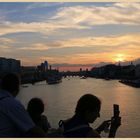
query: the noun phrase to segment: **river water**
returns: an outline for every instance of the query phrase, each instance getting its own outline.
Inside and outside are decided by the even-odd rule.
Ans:
[[[117,132],[116,137],[121,138],[140,138],[140,88],[134,88],[120,83],[116,80],[111,80],[107,81],[102,79],[86,78],[88,79],[81,79],[78,77],[71,78],[73,77],[69,78],[62,79],[62,83],[51,85],[47,85],[45,81],[37,83],[34,85],[28,84],[28,87],[21,87],[20,93],[19,94],[17,98],[22,102],[26,108],[27,104],[31,98],[35,97],[39,97],[40,98],[44,101],[45,105],[45,110],[44,114],[47,115],[48,119],[51,124],[52,127],[57,128],[59,120],[64,120],[71,117],[74,113],[75,107],[77,102],[80,97],[86,93],[90,93],[95,95],[99,97],[101,99],[102,103],[101,114],[100,118],[98,118],[94,124],[90,124],[94,128],[96,128],[102,121],[110,119],[113,114],[113,104],[119,104],[120,106],[120,114],[122,118],[122,124],[120,128],[119,128]],[[102,136],[107,137],[107,134],[103,133]]]

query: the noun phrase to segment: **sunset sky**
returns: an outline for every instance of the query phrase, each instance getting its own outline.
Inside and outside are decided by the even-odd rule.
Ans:
[[[93,64],[103,62],[110,62],[114,63],[120,61],[130,61],[136,59],[140,57],[140,3],[99,3],[95,2],[89,3],[83,2],[85,3],[68,3],[66,2],[52,3],[47,2],[43,3],[24,3],[26,2],[18,3],[12,3],[0,2],[0,57],[13,58],[21,60],[22,65],[37,65],[46,60],[52,64]]]

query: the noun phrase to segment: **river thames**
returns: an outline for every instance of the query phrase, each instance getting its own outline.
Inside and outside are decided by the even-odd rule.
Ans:
[[[85,79],[81,79],[77,77],[66,78],[62,80],[62,83],[52,85],[48,85],[45,81],[37,83],[34,85],[28,84],[27,83],[28,87],[21,87],[20,93],[17,97],[22,103],[26,108],[27,104],[31,98],[35,97],[39,97],[40,98],[44,101],[45,105],[45,110],[44,114],[47,115],[48,119],[50,123],[53,128],[57,128],[59,120],[64,120],[71,117],[74,113],[76,104],[79,98],[83,95],[87,93],[90,93],[95,95],[101,99],[102,105],[101,111],[100,118],[98,118],[94,124],[90,124],[94,128],[96,128],[102,121],[110,119],[113,114],[113,104],[119,104],[120,106],[120,115],[122,118],[122,124],[118,130],[116,136],[116,137],[121,138],[140,138],[140,88],[135,88],[119,83],[118,80],[108,80],[89,78]],[[102,136],[107,137],[107,134],[103,133]]]

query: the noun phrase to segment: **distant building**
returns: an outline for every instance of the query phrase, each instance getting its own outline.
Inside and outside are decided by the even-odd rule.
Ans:
[[[49,68],[50,66],[49,70],[52,70],[52,66],[50,64]]]
[[[135,72],[135,76],[138,78],[140,78],[140,64],[138,64],[137,66],[136,64]]]
[[[8,59],[3,57],[0,57],[0,75],[4,75],[3,74],[11,72],[18,73],[20,74],[21,67],[20,62],[20,60],[12,59],[13,58]]]
[[[48,62],[46,61],[44,62],[45,70],[48,70]]]
[[[37,66],[37,67],[39,71],[46,72],[48,69],[48,63],[49,62],[45,61],[44,62]]]
[[[35,66],[22,66],[21,69],[21,81],[22,83],[26,83],[27,81],[31,81],[35,78],[36,68]]]
[[[120,66],[117,66],[113,64],[109,64],[105,66],[104,67],[104,76],[110,78],[116,78],[118,75],[118,73]]]
[[[23,75],[26,74],[31,74],[35,72],[36,72],[36,66],[22,66],[21,68],[21,72]]]
[[[106,78],[113,78],[111,79],[119,78],[121,75],[121,66],[118,66],[113,64],[110,64],[96,68],[95,67],[91,69],[91,76],[95,77]]]
[[[121,70],[123,77],[129,78],[130,77],[134,77],[135,75],[135,67],[132,63],[131,65],[123,66],[122,66]]]
[[[9,71],[9,67],[7,61],[7,59],[6,58],[2,58],[1,56],[0,61],[0,72],[3,73],[1,72],[5,72]]]
[[[13,72],[20,73],[20,68],[21,68],[20,64],[20,60],[10,59],[8,59],[9,64],[10,68],[10,71]]]

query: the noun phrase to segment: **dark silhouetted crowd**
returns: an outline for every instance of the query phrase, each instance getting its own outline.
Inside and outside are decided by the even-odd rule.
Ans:
[[[80,138],[92,138],[92,137],[96,138],[100,138],[100,134],[108,127],[109,127],[109,132],[108,137],[115,137],[117,131],[121,124],[121,117],[113,117],[109,120],[103,122],[99,127],[94,129],[88,124],[93,123],[94,123],[97,118],[100,117],[101,103],[100,99],[92,94],[86,94],[81,97],[78,101],[76,107],[74,115],[70,118],[66,120],[60,120],[58,124],[58,128],[51,128],[51,126],[46,116],[44,114],[43,116],[44,109],[44,105],[43,101],[39,98],[36,97],[31,99],[28,104],[26,110],[24,107],[15,97],[19,93],[20,87],[20,79],[17,75],[13,73],[9,73],[4,76],[1,80],[0,87],[0,137],[8,138],[9,137],[13,138],[16,137],[26,138],[27,137],[31,138],[46,137],[51,137]],[[57,118],[57,113],[56,116]]]

